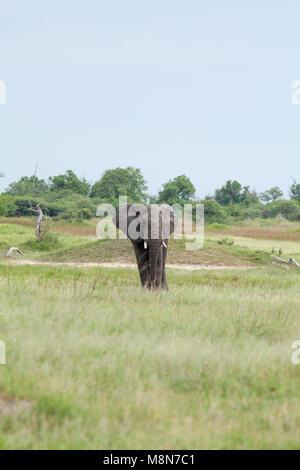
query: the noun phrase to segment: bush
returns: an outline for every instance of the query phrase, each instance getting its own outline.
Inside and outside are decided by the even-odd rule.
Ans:
[[[260,218],[263,216],[263,212],[264,208],[263,204],[259,204],[257,205],[253,205],[249,207],[244,209],[242,212],[242,218],[245,219],[253,219]]]
[[[242,209],[240,205],[236,204],[231,204],[233,205],[229,205],[226,209],[226,211],[231,217],[235,217],[240,218],[242,217]]]
[[[281,200],[273,203],[268,204],[264,207],[263,214],[262,214],[264,218],[270,218],[275,217],[279,214],[291,221],[300,220],[300,204],[293,200]]]
[[[7,207],[5,203],[1,198],[0,200],[0,217],[4,217],[7,216],[8,211]]]
[[[77,217],[81,219],[90,219],[94,216],[93,215],[92,211],[88,208],[82,208],[82,209],[78,211]]]
[[[205,224],[220,223],[222,223],[226,221],[226,213],[225,211],[219,203],[214,200],[210,199],[207,199],[203,201],[202,202],[204,206],[204,210]]]

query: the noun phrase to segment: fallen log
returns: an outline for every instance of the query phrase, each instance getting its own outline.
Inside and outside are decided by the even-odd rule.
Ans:
[[[271,258],[280,263],[286,264],[290,264],[289,261],[287,261],[281,258],[276,256],[277,255],[271,254],[271,256],[270,254]]]
[[[7,257],[11,257],[14,252],[16,252],[23,256],[24,256],[24,253],[17,247],[11,247],[6,254]]]
[[[300,264],[293,258],[290,258],[288,261],[281,258],[273,254],[271,254],[270,257],[277,262],[282,264],[289,265],[293,265],[297,267],[298,268],[300,268]]]

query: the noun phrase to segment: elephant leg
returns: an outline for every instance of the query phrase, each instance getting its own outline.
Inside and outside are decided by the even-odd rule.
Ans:
[[[166,261],[168,245],[168,240],[165,240],[165,243],[167,247],[162,246],[162,288],[168,290],[168,286],[166,276]]]
[[[141,283],[142,287],[143,287],[147,286],[149,277],[149,253],[148,249],[145,249],[143,243],[137,243],[136,241],[132,241],[133,246],[135,251],[136,258],[140,276]]]
[[[162,282],[163,264],[163,246],[161,246],[159,252],[157,262],[156,274],[155,287],[158,288],[162,288]]]

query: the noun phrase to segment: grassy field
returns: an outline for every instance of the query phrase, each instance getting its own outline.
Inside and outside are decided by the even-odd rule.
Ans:
[[[54,240],[38,243],[35,239],[34,228],[31,222],[23,219],[24,225],[14,223],[0,223],[0,252],[4,255],[11,246],[17,246],[25,253],[25,259],[59,262],[126,262],[135,263],[135,258],[131,243],[127,240],[97,240],[95,236],[81,236],[70,232],[70,224],[59,224],[60,232],[53,232]],[[176,264],[191,264],[241,266],[249,266],[266,261],[267,257],[263,250],[248,249],[247,247],[242,247],[219,246],[213,235],[210,239],[206,239],[204,249],[199,251],[185,251],[185,240],[171,240],[168,255],[168,262]]]
[[[197,449],[300,448],[300,367],[291,363],[292,342],[300,338],[300,270],[264,264],[265,257],[252,246],[219,246],[211,234],[204,251],[210,250],[214,260],[224,258],[224,253],[236,258],[244,255],[253,268],[249,270],[190,271],[168,270],[169,292],[149,292],[140,290],[137,270],[97,268],[69,268],[62,266],[18,266],[3,261],[0,265],[0,340],[6,341],[7,365],[0,365],[0,448],[37,449],[138,449],[142,448],[175,449]],[[73,234],[59,233],[60,245],[45,252],[29,251],[29,257],[65,259],[67,253],[79,253],[81,248],[97,243],[101,252],[105,242],[96,242]],[[32,227],[14,225],[13,231],[5,223],[0,228],[0,246],[32,242]],[[179,241],[169,251],[186,253]],[[115,247],[107,250],[114,255]]]

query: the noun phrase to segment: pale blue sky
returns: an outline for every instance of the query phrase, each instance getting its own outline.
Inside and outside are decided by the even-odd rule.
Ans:
[[[291,105],[291,83],[300,78],[300,4],[296,1],[253,0],[249,1],[153,0],[53,0],[45,2],[38,0],[0,0],[0,79],[7,83],[7,105],[0,105],[0,168],[7,176],[0,182],[0,190],[21,176],[32,174],[38,160],[40,177],[57,174],[71,168],[79,175],[95,182],[106,168],[132,165],[140,168],[149,183],[149,193],[156,193],[166,180],[183,173],[190,177],[197,189],[198,196],[206,195],[229,179],[236,179],[260,191],[279,184],[287,193],[292,176],[300,180],[300,106]]]

